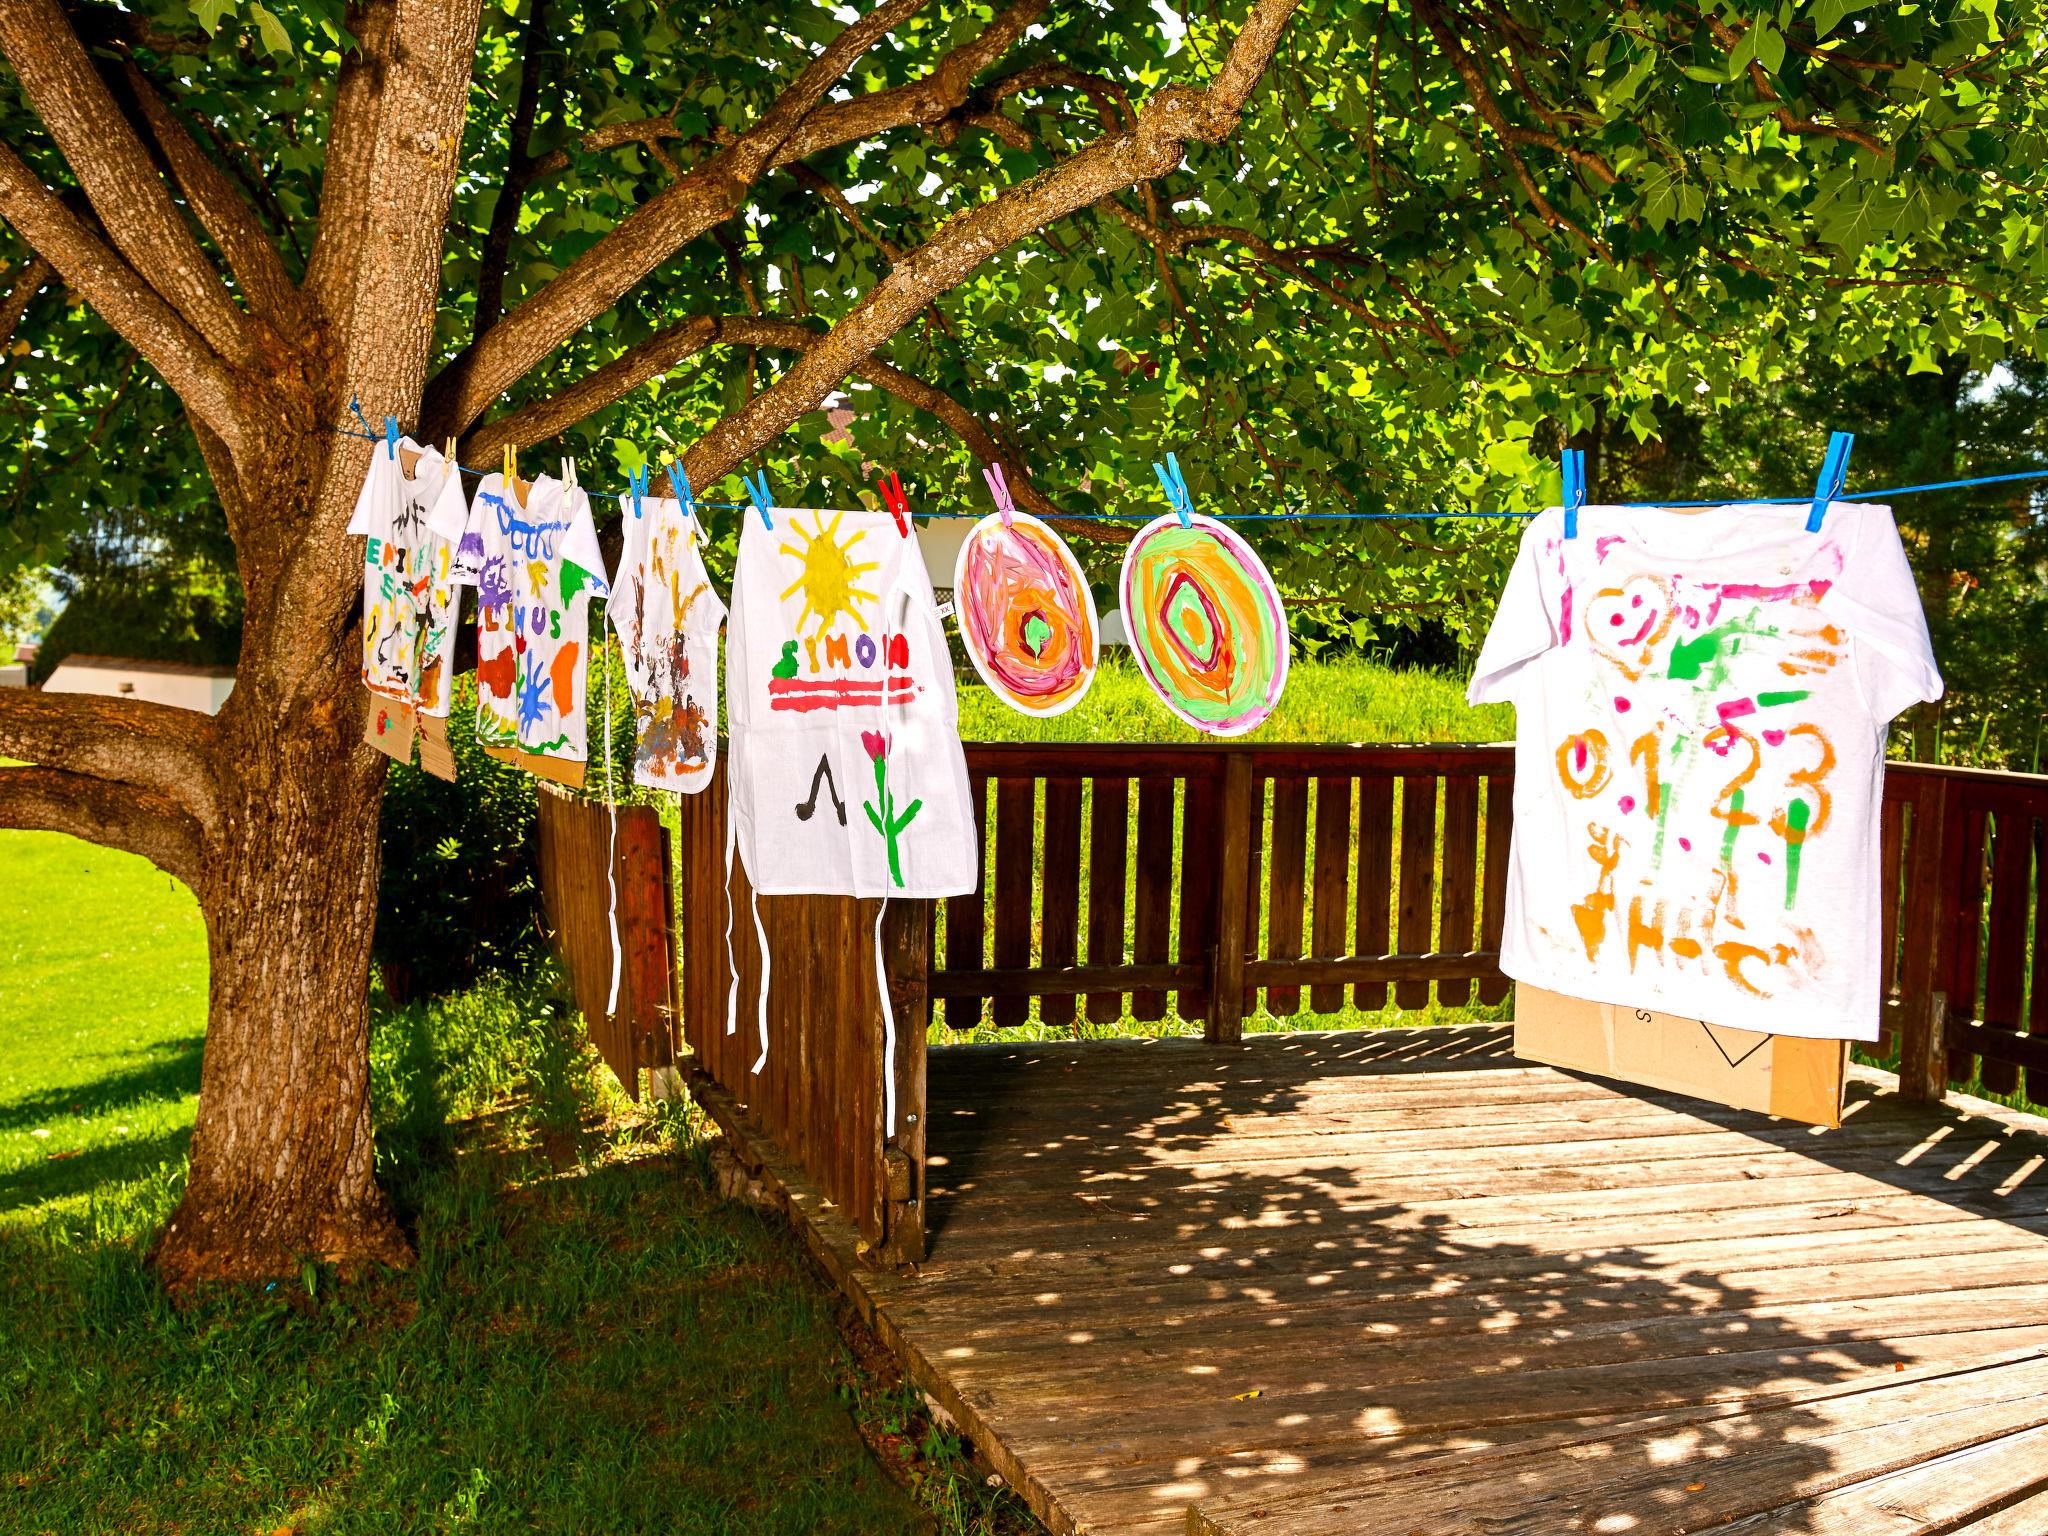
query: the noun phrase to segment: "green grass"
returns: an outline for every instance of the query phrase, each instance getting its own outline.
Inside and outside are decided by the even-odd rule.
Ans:
[[[1316,662],[1294,662],[1279,706],[1266,723],[1243,739],[1249,742],[1354,742],[1507,741],[1513,739],[1514,711],[1508,705],[1467,706],[1462,678],[1426,670],[1396,670],[1363,658],[1348,657]],[[979,683],[962,683],[958,690],[960,731],[965,740],[1008,741],[1194,742],[1211,740],[1171,715],[1145,681],[1126,650],[1109,650],[1086,697],[1066,714],[1040,719],[1015,712]]]
[[[381,1174],[417,1246],[416,1266],[343,1284],[314,1267],[272,1286],[224,1288],[181,1310],[168,1303],[142,1266],[146,1244],[179,1195],[195,1096],[206,961],[192,899],[139,861],[55,837],[0,833],[8,1026],[0,1052],[0,1528],[30,1532],[371,1532],[1004,1533],[1034,1530],[1013,1500],[986,1488],[947,1436],[862,1338],[781,1220],[717,1198],[708,1176],[709,1129],[690,1111],[636,1110],[612,1089],[561,1010],[552,976],[499,977],[436,1004],[373,1008],[372,1066]]]
[[[54,1212],[77,1213],[99,1185],[152,1175],[163,1165],[181,1165],[193,1117],[207,998],[206,939],[197,904],[187,890],[142,860],[54,833],[0,833],[0,972],[5,1009],[0,1021],[0,1231]]]

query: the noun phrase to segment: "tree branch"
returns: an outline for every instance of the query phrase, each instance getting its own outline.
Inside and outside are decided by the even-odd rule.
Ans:
[[[732,215],[795,129],[861,55],[930,0],[883,0],[873,10],[849,25],[820,52],[752,127],[642,205],[498,324],[478,337],[435,378],[421,418],[427,431],[461,433],[510,386],[682,246]]]
[[[214,818],[213,760],[220,736],[214,718],[199,712],[127,698],[48,692],[38,689],[10,689],[0,692],[0,755],[17,757],[43,767],[122,784],[176,801],[198,824],[210,826]]]
[[[1128,130],[1104,135],[1057,166],[949,219],[926,244],[907,254],[830,332],[802,354],[780,380],[722,422],[685,457],[686,469],[698,484],[721,477],[813,407],[937,295],[950,290],[996,253],[1041,227],[1127,186],[1166,174],[1180,164],[1188,142],[1218,143],[1235,128],[1248,97],[1299,0],[1258,0],[1209,88],[1168,87],[1149,98]]]
[[[49,190],[12,149],[0,143],[0,214],[100,315],[152,365],[189,410],[233,449],[243,441],[233,381],[220,359],[178,314]]]
[[[34,298],[55,274],[54,267],[40,255],[33,254],[10,287],[4,300],[0,302],[0,349],[4,349],[11,341]]]
[[[817,344],[827,333],[796,321],[758,316],[696,317],[650,338],[546,401],[529,405],[479,427],[467,441],[474,452],[487,460],[509,444],[521,449],[556,435],[713,346],[724,345],[801,352]],[[934,385],[879,360],[869,357],[855,366],[854,375],[936,418],[981,462],[1003,467],[1019,506],[1071,532],[1101,541],[1124,542],[1131,536],[1128,529],[1077,521],[1037,488],[1025,466],[1005,448],[972,412]]]
[[[303,299],[287,273],[275,244],[248,200],[195,141],[149,80],[131,64],[127,68],[128,83],[155,139],[196,217],[218,246],[252,309],[293,332],[302,328],[306,318]]]
[[[204,836],[178,803],[154,792],[120,785],[107,780],[40,767],[0,768],[0,828],[63,832],[111,848],[137,853],[190,887],[198,888],[207,876]]]
[[[11,64],[29,102],[49,132],[115,245],[142,278],[194,327],[216,353],[235,365],[248,362],[254,354],[247,319],[235,306],[219,274],[196,239],[140,139],[134,133],[56,0],[8,0],[0,6],[0,50]]]
[[[545,35],[548,0],[529,0],[529,14],[522,37],[521,72],[509,138],[506,172],[480,255],[472,336],[479,336],[495,325],[503,312],[503,291],[512,240],[516,233],[525,190],[535,175],[536,162],[529,152],[533,125],[537,112],[542,79],[537,43]]]

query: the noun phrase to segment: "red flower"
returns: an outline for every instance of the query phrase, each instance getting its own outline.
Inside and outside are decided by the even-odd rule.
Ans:
[[[872,761],[879,761],[887,756],[891,743],[888,734],[881,732],[861,731],[860,736],[863,747]]]

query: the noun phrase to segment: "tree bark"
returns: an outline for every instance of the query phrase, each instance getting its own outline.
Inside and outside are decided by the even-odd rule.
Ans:
[[[354,1271],[369,1263],[403,1264],[410,1252],[375,1177],[369,1094],[367,992],[379,868],[378,820],[384,760],[361,744],[361,690],[352,657],[338,659],[318,697],[281,723],[269,717],[255,691],[223,719],[232,768],[222,777],[223,812],[197,892],[208,929],[211,994],[199,1102],[185,1195],[158,1241],[151,1262],[171,1288],[286,1274],[309,1258]]]

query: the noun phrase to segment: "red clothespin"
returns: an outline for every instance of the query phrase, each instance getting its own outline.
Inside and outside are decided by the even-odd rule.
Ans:
[[[1012,528],[1012,516],[1015,510],[1015,504],[1007,487],[1006,478],[1000,464],[990,464],[983,469],[984,478],[989,488],[1002,526],[1006,529]]]
[[[909,506],[897,474],[891,470],[885,477],[878,478],[877,486],[885,505],[895,519],[900,534],[907,539],[912,533]]]

